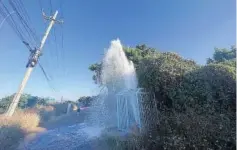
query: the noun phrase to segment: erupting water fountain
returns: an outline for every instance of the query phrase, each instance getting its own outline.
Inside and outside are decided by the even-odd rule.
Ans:
[[[143,116],[141,112],[144,107],[142,104],[143,100],[148,97],[148,93],[144,92],[142,89],[137,87],[137,81],[135,69],[132,61],[128,60],[124,52],[121,44],[119,39],[112,41],[110,47],[104,57],[102,64],[101,79],[103,87],[103,90],[101,90],[100,95],[94,102],[91,109],[91,115],[89,121],[94,126],[99,126],[105,128],[115,128],[120,131],[129,132],[132,127],[136,126],[141,132],[143,125],[144,119],[141,117]]]
[[[128,60],[124,52],[121,44],[119,40],[113,40],[104,58],[102,64],[101,78],[102,86],[101,90],[97,98],[93,100],[92,105],[87,113],[89,115],[85,122],[80,124],[76,124],[72,126],[62,128],[55,130],[50,130],[43,134],[27,145],[27,148],[31,150],[46,149],[61,149],[66,147],[73,150],[78,148],[86,150],[93,149],[90,141],[92,141],[98,137],[102,136],[101,133],[110,135],[111,136],[124,136],[136,127],[135,130],[141,133],[148,131],[152,124],[152,120],[157,121],[156,114],[156,106],[153,95],[140,88],[138,88],[136,74],[134,66],[132,62]],[[125,138],[129,136],[125,136]]]

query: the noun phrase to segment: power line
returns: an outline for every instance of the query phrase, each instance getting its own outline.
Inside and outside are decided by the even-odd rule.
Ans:
[[[21,4],[17,3],[20,1],[15,1],[9,0],[9,3],[13,9],[16,13],[20,22],[21,22],[21,24],[24,28],[27,33],[29,38],[30,38],[31,42],[33,42],[36,46],[38,42],[38,38],[36,34],[33,30],[32,27],[29,26],[29,16],[27,12],[23,10],[23,6],[20,6],[24,4]],[[27,20],[26,18],[28,18],[28,20]],[[28,17],[26,17],[27,15]]]
[[[39,4],[41,10],[39,11],[43,12],[43,8],[42,1],[40,0],[38,0]]]
[[[7,19],[8,24],[12,27],[12,28],[21,41],[25,41],[26,40],[24,36],[23,37],[23,32],[21,28],[20,29],[18,25],[17,27],[17,24],[13,18],[11,14],[9,19]],[[6,17],[10,14],[10,12],[6,6],[1,0],[0,3],[0,13],[4,19]]]
[[[19,19],[23,25],[26,31],[29,32],[31,32],[29,31],[28,30],[29,26],[27,24],[24,18],[21,14],[18,6],[17,6],[10,0],[9,2],[13,9],[16,13],[18,15]],[[27,34],[31,35],[29,33]]]
[[[56,91],[54,87],[51,83],[52,77],[48,75],[44,68],[41,64],[39,60],[38,59],[38,63],[41,70],[42,71],[45,78],[50,88],[53,92],[57,92]],[[33,52],[31,51],[34,51],[30,46],[28,43],[24,42],[23,42],[29,50],[29,51]]]
[[[61,18],[64,19],[63,6],[63,0],[60,0],[60,10],[62,11],[61,14]]]
[[[57,60],[57,64],[59,64],[59,53],[57,41],[56,33],[56,29],[54,28],[53,27],[54,40],[56,48],[56,54]]]
[[[56,56],[57,64],[59,67],[59,53],[57,41],[56,33],[56,29],[54,26],[53,31],[54,39],[56,54],[55,53]],[[50,12],[51,14],[53,10],[53,7],[52,0],[49,0]]]
[[[17,0],[15,2],[15,4],[19,6],[19,8],[18,6],[19,10],[23,15],[24,18],[25,16],[25,20],[29,25],[31,22],[31,20],[25,7],[24,6],[23,2],[20,0],[17,1]]]
[[[22,8],[23,8],[23,12],[24,12],[29,23],[29,25],[33,25],[32,24],[31,20],[25,7],[24,6],[23,2],[21,1],[23,0],[19,0],[19,3]],[[39,41],[39,39],[36,33],[35,27],[34,29],[33,26],[32,27],[33,33],[36,38],[37,41]]]
[[[54,54],[54,56],[56,55],[57,63],[59,66],[59,53],[60,51],[58,49],[58,42],[57,38],[56,33],[57,32],[55,26],[53,29],[54,41],[54,43],[56,47],[55,51],[56,49],[56,54]],[[52,0],[49,0],[48,3],[50,12],[54,11],[53,10],[53,5]],[[43,10],[43,4],[41,0],[38,0],[38,1],[41,11]],[[47,82],[49,82],[51,81],[47,79],[45,70],[43,71],[42,67],[41,69],[43,72],[46,78]],[[52,43],[50,38],[49,40],[48,38],[48,42],[51,43]],[[60,0],[60,4],[61,6],[61,2]],[[62,11],[62,10],[60,7],[61,11]],[[52,87],[51,85],[50,87]]]
[[[54,56],[56,56],[57,64],[59,64],[59,58],[58,54],[59,56],[58,43],[56,33],[56,28],[54,27],[53,29],[54,43],[56,47],[56,49],[55,47],[56,53],[54,50],[53,54],[54,52]],[[53,12],[53,5],[52,0],[49,0],[48,3],[50,13],[51,12]],[[37,0],[39,1],[40,9],[43,10],[43,4],[41,0]],[[52,44],[51,37],[50,39],[49,37],[48,42]],[[45,78],[46,76],[46,72],[42,70],[44,72]],[[51,80],[47,80],[48,84],[50,81]],[[50,87],[52,87],[51,84]]]
[[[45,70],[43,68],[41,64],[40,67],[49,85],[49,87],[52,87],[49,82],[50,82],[50,81]],[[39,5],[40,9],[40,12],[43,13],[43,4],[41,0],[38,0]],[[49,3],[51,11],[50,11],[52,14],[52,3],[50,0]],[[52,43],[50,41],[50,37],[48,40],[49,43]],[[46,27],[46,22],[44,22],[44,26]],[[54,89],[53,91],[55,91]]]
[[[55,22],[60,22],[56,20],[56,19],[58,12],[57,10],[53,16],[54,17],[50,17],[44,16],[50,20],[50,22],[48,28],[47,28],[45,33],[42,39],[39,49],[34,49],[36,50],[31,51],[31,57],[28,62],[27,67],[27,69],[24,77],[19,87],[18,91],[14,97],[12,103],[11,103],[9,108],[7,112],[6,113],[7,116],[12,116],[18,104],[22,93],[31,74],[41,55],[42,49],[49,34],[49,33]]]
[[[38,1],[40,8],[40,13],[43,13],[43,5],[41,0],[38,0]],[[45,19],[43,19],[45,29],[47,27]]]
[[[7,19],[9,16],[10,18],[10,14],[11,15],[16,12],[13,12],[15,11],[12,12],[9,14],[4,18],[3,19],[1,23],[0,24],[0,30],[2,26]]]
[[[66,69],[64,65],[65,63],[65,56],[64,41],[64,29],[62,24],[60,24],[61,30],[61,44],[62,54],[63,68],[64,75],[66,75]],[[63,3],[63,0],[60,0],[60,4],[61,18],[64,19]]]
[[[52,14],[53,8],[52,4],[52,0],[49,0],[50,12],[50,14]]]
[[[45,77],[47,82],[49,86],[53,92],[57,92],[56,91],[54,87],[51,83],[51,80],[43,67],[39,61],[38,64],[39,62],[39,66],[41,70],[43,73],[44,77]]]
[[[29,44],[27,45],[26,46],[31,49],[29,45],[34,45],[32,44],[33,42],[36,47],[39,38],[38,38],[34,29],[30,25],[31,21],[29,16],[21,0],[17,0],[13,2],[14,1],[9,0],[9,3],[12,8],[16,14],[18,18],[17,20],[12,17],[11,15],[13,12],[10,13],[9,9],[6,6],[1,0],[0,3],[0,14],[5,18],[9,17],[9,20],[7,20],[8,24],[10,25],[22,42]],[[39,65],[50,88],[55,92],[55,87],[54,89],[50,82],[51,80],[47,74],[45,70],[41,64],[39,64]]]
[[[61,18],[64,19],[63,8],[63,0],[60,0],[60,6],[61,14]],[[63,29],[63,25],[61,24],[62,38],[61,44],[63,45],[61,45],[62,47],[63,50],[64,42],[64,36]]]
[[[53,52],[54,54],[54,56],[56,56],[57,67],[58,67],[60,66],[60,62],[61,58],[60,60],[61,50],[58,49],[58,45],[57,34],[56,35],[57,31],[57,28],[54,27],[53,29],[53,33],[54,39],[53,38],[54,42],[53,42],[55,45],[55,51]],[[53,5],[52,0],[49,0],[48,3],[50,12],[52,12],[54,8]],[[51,39],[49,39],[50,44],[51,43]],[[61,6],[61,3],[60,4]]]
[[[22,2],[20,1],[15,1],[9,0],[9,3],[12,8],[16,14],[17,18],[12,16],[9,10],[5,4],[1,1],[0,2],[0,13],[3,17],[7,17],[9,15],[10,18],[7,21],[21,41],[26,41],[31,44],[36,46],[37,44],[38,38],[35,32],[29,25],[29,21],[30,19],[28,14],[25,8],[23,8],[24,6]]]

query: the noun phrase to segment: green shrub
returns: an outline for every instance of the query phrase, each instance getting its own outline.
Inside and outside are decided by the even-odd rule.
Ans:
[[[234,68],[232,69],[236,69],[236,59],[231,59],[233,60],[229,60],[218,63],[219,64],[226,65],[232,67]]]
[[[156,147],[161,147],[164,149],[221,149],[235,149],[236,146],[235,141],[236,140],[235,133],[236,132],[235,125],[235,115],[232,113],[221,114],[219,113],[212,113],[211,111],[201,114],[197,112],[192,108],[187,108],[186,112],[179,113],[173,109],[172,111],[162,111],[159,116],[160,120],[160,125],[158,128],[158,137],[155,141]]]
[[[158,132],[156,136],[143,136],[141,143],[145,149],[228,149],[236,149],[235,139],[236,125],[235,119],[236,87],[236,77],[234,63],[229,61],[220,62],[216,64],[214,63],[204,66],[198,66],[192,61],[186,60],[173,53],[162,53],[158,56],[140,61],[137,73],[140,86],[155,94],[160,113],[159,118],[157,130]]]
[[[154,93],[158,101],[159,105],[165,105],[169,107],[172,107],[173,103],[176,99],[179,88],[183,80],[183,75],[197,68],[199,68],[198,67],[195,62],[194,62],[190,60],[186,60],[174,53],[161,53],[160,55],[156,55],[156,57],[144,58],[146,59],[141,60],[137,69],[137,73],[139,84],[139,86],[145,88],[145,89]]]
[[[230,108],[234,110],[235,112],[236,92],[236,84],[235,69],[232,67],[220,64],[209,64],[211,65],[204,66],[198,69],[188,73],[184,76],[184,81],[181,88],[179,96],[179,104],[185,105],[190,104],[193,108],[195,105],[199,105],[210,109],[211,107],[217,111],[221,112]]]
[[[147,134],[140,136],[130,136],[125,139],[120,137],[112,136],[101,136],[98,140],[99,143],[104,143],[108,148],[106,149],[115,149],[122,150],[126,149],[137,150],[154,150],[158,149],[162,150],[167,149],[188,150],[193,149],[215,149],[220,150],[224,149],[228,150],[232,150],[236,149],[236,139],[235,135],[236,131],[235,126],[235,115],[232,113],[221,114],[219,113],[203,113],[201,114],[197,112],[192,108],[187,108],[185,112],[178,112],[174,109],[159,112],[159,119],[160,125],[155,129],[158,131],[156,135]]]

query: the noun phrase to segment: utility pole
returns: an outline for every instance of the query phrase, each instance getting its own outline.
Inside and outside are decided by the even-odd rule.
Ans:
[[[63,96],[61,96],[61,104],[63,101]]]
[[[14,97],[12,102],[9,107],[5,115],[8,116],[12,116],[19,102],[21,96],[28,80],[33,70],[33,69],[36,65],[39,59],[39,58],[42,54],[42,49],[44,45],[49,33],[55,22],[63,23],[61,22],[63,21],[57,21],[56,19],[58,12],[59,11],[56,11],[53,16],[46,16],[43,12],[43,15],[46,20],[50,20],[50,22],[48,28],[47,28],[45,33],[40,44],[40,46],[37,50],[36,47],[34,50],[30,49],[30,56],[28,62],[26,66],[27,70],[26,69],[25,75],[21,83],[17,92]],[[29,47],[29,44],[23,41],[28,47]]]

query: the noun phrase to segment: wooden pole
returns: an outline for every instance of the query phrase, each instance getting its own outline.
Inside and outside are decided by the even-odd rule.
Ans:
[[[49,25],[44,35],[40,44],[39,50],[38,48],[33,54],[27,65],[27,69],[24,77],[21,83],[17,92],[14,97],[12,102],[9,107],[7,113],[6,111],[6,116],[12,116],[19,102],[21,96],[23,92],[27,82],[33,70],[33,69],[37,63],[39,57],[40,57],[42,50],[43,47],[51,29],[54,24],[55,23],[58,12],[57,10],[53,16],[54,17],[49,17],[50,21]]]

